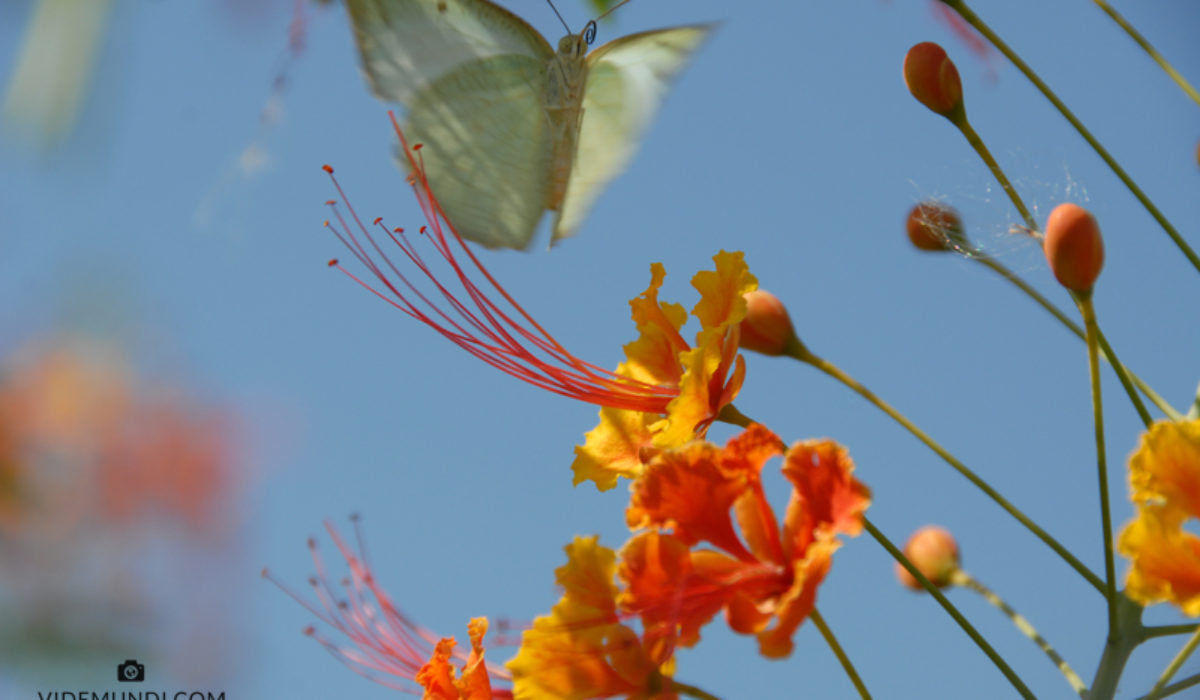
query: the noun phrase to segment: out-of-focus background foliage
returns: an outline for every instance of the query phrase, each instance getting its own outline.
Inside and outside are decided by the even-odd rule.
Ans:
[[[469,615],[531,620],[556,601],[552,572],[572,535],[598,532],[610,547],[622,544],[624,493],[570,487],[571,449],[595,423],[595,409],[543,393],[482,365],[323,266],[341,250],[321,224],[332,188],[319,166],[332,163],[361,214],[412,227],[421,217],[392,157],[386,108],[366,94],[342,6],[274,0],[240,2],[14,0],[0,4],[0,74],[5,95],[0,171],[0,698],[33,698],[38,691],[112,687],[114,665],[133,657],[145,662],[150,689],[225,690],[227,698],[386,697],[393,692],[353,675],[300,632],[313,617],[258,575],[263,564],[301,590],[312,568],[304,543],[328,519],[361,512],[373,567],[399,604],[433,631],[462,636]],[[483,254],[484,262],[539,321],[582,358],[614,367],[634,333],[625,302],[646,287],[650,262],[663,261],[669,273],[664,299],[694,303],[687,281],[721,248],[744,250],[755,275],[787,303],[803,339],[906,412],[1099,571],[1102,566],[1084,347],[1025,299],[968,261],[913,252],[901,231],[905,213],[918,199],[941,198],[962,211],[972,237],[1065,306],[1034,243],[1007,232],[1018,216],[959,134],[908,96],[899,73],[905,50],[921,40],[941,41],[959,65],[973,122],[1041,219],[1062,200],[1087,205],[1104,229],[1109,261],[1095,293],[1101,323],[1124,360],[1178,407],[1191,401],[1197,376],[1196,273],[1063,119],[998,55],[975,52],[929,2],[747,3],[636,0],[601,26],[599,40],[669,24],[723,22],[677,83],[630,170],[606,191],[579,236],[549,252]],[[1086,678],[1096,665],[1104,632],[1102,602],[1063,563],[886,418],[811,369],[753,356],[739,407],[791,440],[828,435],[846,444],[875,495],[872,518],[897,541],[923,523],[940,522],[958,534],[968,569],[1018,607]],[[1064,98],[1196,246],[1199,110],[1091,2],[978,1],[976,9]],[[930,600],[899,588],[885,552],[865,538],[839,550],[818,605],[878,697],[1010,697],[1008,684]],[[714,624],[699,647],[680,655],[678,677],[725,698],[847,697],[853,691],[814,630],[802,627],[793,658],[767,663],[752,643]],[[1200,78],[1200,7],[1188,0],[1119,4],[1119,8],[1193,82]],[[1070,692],[1053,667],[995,611],[965,593],[952,595],[1041,697]],[[1110,451],[1115,467],[1135,444],[1139,421],[1106,376]],[[1124,688],[1143,693],[1175,648],[1175,639],[1148,643],[1132,660]],[[563,31],[542,1],[506,3],[553,40]],[[585,2],[559,7],[574,28],[594,10]],[[1114,477],[1114,516],[1128,518],[1122,474]],[[1174,621],[1170,611],[1152,610],[1150,621]]]

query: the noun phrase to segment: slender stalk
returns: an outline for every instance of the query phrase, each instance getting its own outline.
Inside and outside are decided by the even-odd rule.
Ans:
[[[1036,697],[1003,659],[954,606],[939,589],[930,582],[912,563],[882,532],[878,530],[868,518],[864,517],[863,522],[866,529],[888,552],[900,564],[923,586],[997,667],[1024,698],[1032,700]]]
[[[969,9],[963,0],[939,0],[958,14],[985,37],[1028,78],[1058,110],[1096,152],[1159,224],[1194,267],[1200,272],[1200,258],[1147,196],[1057,96],[982,20]]]
[[[1164,698],[1200,684],[1200,674],[1196,674],[1183,680],[1165,687],[1156,697],[1159,699]],[[1151,700],[1149,695],[1138,698],[1137,700]]]
[[[1108,605],[1108,638],[1110,643],[1115,641],[1118,635],[1117,602],[1112,528],[1104,435],[1104,426],[1099,368],[1096,319],[1090,293],[1075,296],[1084,322],[1086,332],[1097,458],[1097,465],[1104,544],[1105,578],[1105,595]]]
[[[1164,671],[1147,696],[1149,700],[1159,697],[1161,692],[1186,660],[1195,650],[1200,643],[1200,628],[1186,642]]]
[[[1200,104],[1200,94],[1188,82],[1143,36],[1104,0],[1092,0],[1144,50],[1192,100]]]
[[[1182,420],[1182,415],[1140,378],[1119,361],[1103,333],[1098,330],[1097,339],[1105,357],[1112,366],[1144,424],[1148,427],[1152,422],[1152,418],[1140,398],[1132,387],[1135,386],[1169,418],[1173,420]],[[968,251],[967,257],[989,268],[1017,287],[1041,306],[1081,340],[1086,340],[1085,331],[1049,300],[997,260],[983,253],[975,253]]]
[[[1022,217],[1027,227],[1031,230],[1037,230],[1037,224],[1030,212],[980,137],[967,120],[964,113],[960,119],[950,119],[957,126],[1000,184]]]
[[[1087,698],[1087,687],[1078,675],[1070,666],[1036,630],[1031,623],[996,594],[968,573],[960,569],[953,576],[952,583],[965,587],[981,595],[985,600],[998,609],[1010,619],[1018,630],[1036,644],[1056,666],[1075,692],[1083,698]]]
[[[671,679],[669,682],[670,689],[679,694],[684,696],[696,698],[702,700],[721,700],[716,696],[711,694],[697,687]]]
[[[1200,625],[1194,623],[1190,624],[1169,625],[1157,626],[1151,626],[1144,628],[1144,638],[1149,639],[1163,636],[1167,636],[1181,634],[1190,634],[1195,632],[1200,629]]]
[[[1099,592],[1104,593],[1104,583],[1068,550],[1020,510],[1013,505],[990,485],[899,412],[833,364],[813,354],[802,344],[790,356],[816,368],[837,380],[870,402],[906,429],[1047,545]]]
[[[809,616],[837,658],[843,669],[855,687],[860,697],[864,700],[870,700],[871,696],[852,663],[817,609],[815,607]]]

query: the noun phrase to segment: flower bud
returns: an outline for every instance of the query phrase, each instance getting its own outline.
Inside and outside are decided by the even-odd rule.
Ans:
[[[747,304],[747,314],[740,324],[739,344],[741,348],[771,356],[776,356],[786,354],[791,346],[799,343],[786,309],[780,300],[770,293],[760,289],[744,294]]]
[[[905,82],[911,94],[920,102],[935,113],[948,117],[962,106],[962,92],[961,83],[955,66],[942,47],[932,42],[923,42],[912,47],[905,57],[903,69]]]
[[[935,201],[927,201],[916,205],[909,213],[906,224],[907,234],[913,246],[923,251],[947,251],[959,249],[966,245],[962,222],[958,214],[953,208]]]
[[[955,573],[959,571],[959,550],[954,537],[945,529],[938,526],[928,525],[917,530],[909,539],[903,549],[904,554],[921,573],[936,587],[942,588],[952,583]],[[895,570],[899,581],[905,586],[918,591],[926,590],[898,561]]]
[[[1091,290],[1103,266],[1104,252],[1103,243],[1097,222],[1089,212],[1075,204],[1065,203],[1057,206],[1051,213],[1045,225],[1043,247],[1048,263],[1055,276],[1064,287],[1078,293],[1086,293]]]

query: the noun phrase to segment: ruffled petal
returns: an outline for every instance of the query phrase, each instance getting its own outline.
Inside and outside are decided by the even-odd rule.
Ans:
[[[787,452],[783,473],[794,485],[793,496],[785,517],[784,532],[785,555],[791,558],[802,558],[812,542],[819,538],[833,537],[837,533],[855,536],[861,532],[863,525],[863,515],[870,503],[870,490],[852,476],[854,466],[846,449],[832,440],[811,440],[795,443]]]
[[[1185,614],[1191,616],[1200,616],[1200,538],[1183,530],[1182,516],[1172,509],[1153,506],[1140,508],[1138,517],[1125,528],[1118,540],[1118,550],[1131,560],[1132,565],[1127,578],[1125,593],[1142,604],[1170,602],[1180,607]]]
[[[633,483],[631,500],[626,512],[627,523],[631,529],[652,528],[672,530],[675,536],[688,545],[701,541],[706,541],[738,558],[753,559],[734,531],[730,511],[733,504],[747,488],[748,480],[745,472],[724,470],[721,465],[721,449],[709,443],[695,442],[678,449],[666,451],[658,455],[650,462],[642,476]]]

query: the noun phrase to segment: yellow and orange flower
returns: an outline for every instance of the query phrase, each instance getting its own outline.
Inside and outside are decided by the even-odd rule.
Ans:
[[[738,352],[739,324],[746,315],[745,294],[757,289],[757,281],[744,262],[742,253],[722,251],[714,256],[715,270],[698,272],[691,282],[702,297],[691,312],[702,324],[693,344],[689,345],[679,332],[688,317],[682,306],[658,301],[658,291],[666,274],[662,264],[651,265],[651,286],[629,304],[641,337],[625,346],[626,361],[617,367],[617,374],[643,383],[672,388],[676,394],[663,411],[640,411],[608,406],[600,410],[600,424],[586,435],[585,444],[577,447],[573,468],[575,484],[591,479],[603,491],[615,486],[619,477],[636,478],[643,470],[648,458],[658,451],[679,446],[705,435],[708,427],[735,398],[744,380],[745,364]]]
[[[492,276],[445,218],[425,176],[423,165],[396,129],[413,172],[410,181],[428,224],[418,230],[447,268],[449,281],[442,280],[402,228],[388,229],[379,218],[366,227],[335,178],[334,183],[349,215],[344,216],[337,202],[329,202],[334,216],[326,224],[367,270],[377,287],[347,269],[336,258],[329,263],[372,292],[481,360],[521,380],[554,393],[601,406],[601,423],[577,450],[573,467],[576,484],[592,479],[601,490],[614,487],[619,476],[636,477],[650,453],[700,437],[741,388],[745,369],[738,352],[738,325],[747,312],[743,295],[758,286],[739,253],[721,252],[715,256],[716,270],[697,273],[692,282],[702,297],[692,311],[702,326],[692,345],[679,333],[688,315],[682,306],[661,302],[656,298],[666,272],[661,264],[652,264],[650,288],[631,302],[632,316],[641,337],[625,346],[626,361],[614,372],[577,358],[535,321]],[[382,242],[394,245],[403,264],[390,259]],[[403,269],[410,266],[420,274],[410,279]],[[429,291],[422,291],[418,277],[424,277]]]
[[[670,651],[661,645],[649,645],[631,628],[621,623],[617,605],[619,592],[614,582],[616,554],[610,549],[600,546],[594,537],[578,537],[566,548],[568,563],[556,570],[556,580],[564,590],[563,597],[548,616],[539,617],[524,634],[519,654],[507,664],[513,676],[515,698],[555,698],[568,700],[620,696],[662,700],[674,700],[677,696],[670,679],[674,664]]]
[[[1132,561],[1126,584],[1126,595],[1143,604],[1171,602],[1189,616],[1200,616],[1200,538],[1184,529],[1189,519],[1200,519],[1200,419],[1183,422],[1162,421],[1150,426],[1129,462],[1132,499],[1138,508],[1138,515],[1120,534],[1118,550]]]
[[[781,529],[765,496],[759,474],[766,461],[785,452],[781,439],[757,423],[733,438],[723,449],[703,441],[659,453],[634,483],[626,520],[632,529],[645,529],[622,548],[619,576],[627,585],[620,602],[623,610],[641,616],[650,646],[694,645],[699,639],[699,629],[723,609],[732,630],[757,636],[762,655],[773,658],[787,656],[793,648],[792,635],[813,609],[818,586],[829,571],[833,552],[840,546],[839,534],[858,535],[870,497],[869,490],[852,476],[853,465],[845,449],[831,440],[799,441],[786,451],[783,472],[794,488]],[[715,548],[696,549],[702,541]]]

